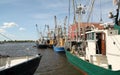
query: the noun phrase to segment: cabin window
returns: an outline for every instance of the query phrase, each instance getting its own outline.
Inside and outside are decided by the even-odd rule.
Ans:
[[[94,40],[94,32],[92,32],[92,40]]]
[[[88,33],[87,36],[87,40],[94,40],[94,32],[90,33]]]

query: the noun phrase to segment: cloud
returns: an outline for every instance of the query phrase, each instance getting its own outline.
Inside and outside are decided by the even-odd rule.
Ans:
[[[14,22],[6,22],[5,24],[4,22],[2,28],[10,28],[18,25]]]
[[[19,30],[21,31],[25,31],[26,29],[22,27],[20,27]]]
[[[0,29],[0,33],[2,33],[7,32],[3,29]]]

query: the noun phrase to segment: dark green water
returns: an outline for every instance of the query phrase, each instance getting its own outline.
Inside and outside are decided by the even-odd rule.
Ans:
[[[80,75],[80,72],[74,68],[71,64],[69,64],[66,58],[65,53],[57,53],[55,52],[51,49],[38,49],[34,47],[36,45],[33,43],[7,43],[3,44],[0,44],[0,54],[2,55],[17,56],[33,55],[40,53],[43,55],[43,56],[37,70],[36,71],[34,75]]]

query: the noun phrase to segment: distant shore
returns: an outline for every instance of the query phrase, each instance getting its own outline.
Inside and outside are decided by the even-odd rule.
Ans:
[[[17,43],[22,42],[20,43],[24,42],[22,43],[27,42],[36,42],[33,40],[3,40],[5,41],[0,41],[0,44],[5,43]]]

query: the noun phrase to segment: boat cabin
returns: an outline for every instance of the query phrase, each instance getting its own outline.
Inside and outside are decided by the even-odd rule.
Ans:
[[[116,62],[120,62],[120,42],[119,38],[120,40],[120,35],[118,34],[118,30],[111,29],[113,30],[95,30],[86,32],[86,41],[87,45],[86,50],[86,56],[87,54],[86,59],[87,59],[91,62],[93,62],[94,58],[93,60],[93,56],[95,59],[96,60],[102,61],[102,62],[101,63],[106,61],[105,65],[106,64],[109,65],[107,64],[111,65],[114,70],[120,69],[118,67],[118,63]],[[104,60],[103,62],[102,60]]]
[[[101,54],[105,55],[106,53],[105,41],[106,41],[105,33],[101,30],[97,31],[90,31],[86,33],[86,39],[88,47],[89,47],[91,48],[89,49],[94,51],[90,51],[92,55],[93,54]]]

